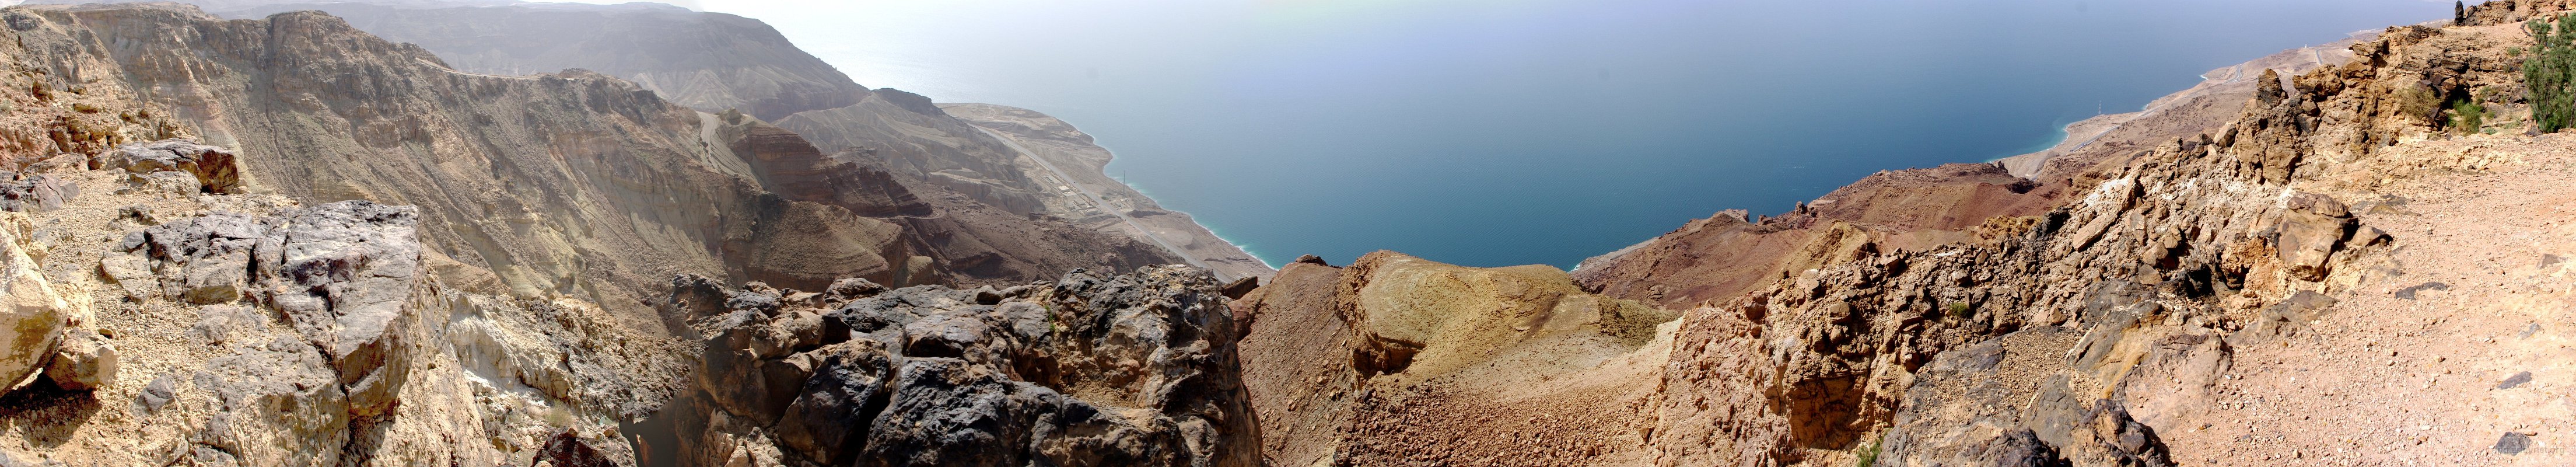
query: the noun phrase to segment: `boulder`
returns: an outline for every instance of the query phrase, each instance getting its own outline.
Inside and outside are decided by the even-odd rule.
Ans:
[[[201,448],[209,448],[215,457],[234,458],[238,465],[331,465],[349,440],[350,409],[339,378],[322,351],[299,339],[282,336],[263,343],[239,347],[236,354],[214,358],[191,377],[190,389],[176,396],[190,404],[205,404],[214,412],[201,420],[188,422]]]
[[[55,351],[57,341],[73,309],[43,276],[21,242],[19,227],[26,225],[22,217],[0,216],[0,322],[9,332],[0,332],[0,381],[19,381],[38,370]]]
[[[91,329],[69,329],[43,373],[60,388],[77,391],[99,389],[114,381],[119,369],[119,359],[117,351],[106,337]]]
[[[676,403],[684,462],[720,464],[737,460],[834,465],[1255,465],[1259,440],[1233,354],[1237,331],[1214,278],[1202,269],[1165,265],[1114,278],[1077,270],[1058,282],[965,290],[930,285],[872,293],[856,282],[841,281],[827,294],[857,298],[819,315],[805,306],[825,301],[773,301],[757,290],[724,291],[726,310],[707,349],[696,386]]]
[[[1250,293],[1259,287],[1258,277],[1246,276],[1227,283],[1221,289],[1221,294],[1229,299],[1238,299]]]
[[[847,300],[871,296],[886,291],[885,287],[863,278],[844,278],[835,281],[825,291],[827,297],[837,300]]]
[[[575,431],[567,430],[552,436],[536,454],[535,459],[555,467],[631,467],[635,464],[631,450],[625,448],[625,443],[618,441],[605,442],[581,437]]]
[[[2344,204],[2323,195],[2308,193],[2297,193],[2286,199],[2287,211],[2283,216],[2278,232],[2278,254],[2290,274],[2299,279],[2311,281],[2323,280],[2329,270],[2329,262],[2334,252],[2341,248],[2355,222]]]
[[[417,208],[360,201],[344,201],[298,210],[274,218],[269,233],[261,238],[254,268],[267,286],[262,292],[267,302],[274,304],[297,332],[328,354],[351,398],[350,408],[358,415],[377,415],[390,407],[410,367],[404,363],[426,337],[417,335],[420,317],[412,298],[425,286],[421,265],[422,248],[416,237]]]
[[[244,189],[238,157],[227,149],[200,144],[188,139],[173,139],[122,146],[99,156],[97,164],[100,169],[123,170],[141,179],[157,172],[178,172],[191,176],[201,191],[208,193],[233,194],[243,193]]]
[[[47,212],[62,209],[65,203],[79,196],[79,185],[53,175],[37,175],[33,177],[10,181],[0,182],[0,210],[19,212]]]
[[[876,414],[882,411],[888,395],[887,380],[892,377],[894,355],[880,342],[862,339],[843,343],[814,352],[814,371],[775,428],[781,446],[814,461],[832,465],[847,464],[852,454],[846,448],[867,437]]]
[[[324,351],[348,393],[355,416],[376,415],[390,408],[410,366],[404,363],[423,340],[414,298],[425,288],[415,208],[360,201],[345,201],[283,212],[264,218],[221,212],[164,223],[130,234],[106,253],[101,274],[120,285],[134,300],[166,299],[189,304],[230,304],[251,298],[274,309],[306,342]],[[227,322],[207,323],[202,335],[220,338],[232,324]],[[131,164],[159,164],[158,159],[143,158]]]
[[[265,223],[242,214],[219,212],[162,224],[129,234],[119,243],[112,246],[101,264],[105,276],[121,285],[134,300],[165,298],[187,304],[211,304],[237,302],[250,290],[252,249],[269,233]]]

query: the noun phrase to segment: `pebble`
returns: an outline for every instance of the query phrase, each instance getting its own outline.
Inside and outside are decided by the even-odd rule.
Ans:
[[[2530,441],[2529,436],[2516,432],[2506,432],[2493,447],[2494,451],[2502,454],[2513,455],[2523,452],[2529,447]]]
[[[2499,390],[2514,388],[2530,382],[2532,379],[2532,372],[2524,371],[2511,376],[2500,382],[2495,388]]]

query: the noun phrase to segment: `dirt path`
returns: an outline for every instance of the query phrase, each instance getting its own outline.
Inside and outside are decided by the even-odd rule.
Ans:
[[[2452,173],[2421,178],[2389,190],[2407,199],[2401,203],[2358,203],[2364,223],[2390,231],[2399,241],[2388,266],[2401,274],[2360,284],[2307,331],[2286,340],[2236,349],[2234,369],[2220,380],[2200,413],[2180,417],[2163,435],[2181,465],[2571,465],[2576,457],[2576,364],[2576,316],[2571,316],[2571,260],[2576,254],[2576,157],[2576,136],[2548,136],[2532,142],[2495,138],[2413,143],[2403,150],[2521,158],[2526,163],[2497,165],[2488,173]]]

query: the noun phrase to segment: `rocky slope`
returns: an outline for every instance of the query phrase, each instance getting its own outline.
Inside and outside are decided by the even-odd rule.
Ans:
[[[2055,148],[1985,164],[1952,164],[1939,167],[1884,171],[1838,189],[1779,216],[1755,219],[1742,211],[1722,212],[1645,242],[1585,261],[1575,273],[1580,283],[1602,293],[1679,308],[1742,294],[1761,284],[1816,266],[1822,258],[1847,253],[1865,240],[1878,249],[1920,250],[1958,242],[1994,241],[1997,232],[2017,228],[2014,219],[2038,215],[2108,178],[2106,174],[2165,142],[2212,132],[2238,117],[2265,69],[2289,74],[2350,61],[2349,40],[2316,47],[2294,49],[2207,73],[2204,82],[2154,101],[2142,112],[2105,115],[2068,126],[2068,139]]]
[[[1114,277],[1077,270],[1058,281],[968,290],[931,286],[888,290],[861,279],[842,280],[821,293],[771,289],[761,284],[735,290],[698,276],[676,279],[670,305],[686,311],[712,338],[693,384],[673,408],[681,465],[1105,465],[1258,466],[1258,430],[1235,367],[1239,327],[1206,270],[1168,265]]]
[[[437,270],[463,268],[423,245],[420,209],[355,200],[308,206],[282,195],[213,193],[247,156],[175,139],[32,164],[5,192],[21,202],[0,217],[0,281],[11,326],[0,365],[17,383],[0,400],[0,460],[15,465],[874,465],[1255,465],[1259,435],[1235,366],[1237,328],[1213,277],[1201,269],[1167,265],[1111,277],[1077,270],[1057,282],[969,290],[927,285],[890,291],[859,277],[833,281],[820,294],[683,275],[652,301],[705,341],[631,331],[611,312],[579,300],[518,298],[467,291],[446,282]]]
[[[0,10],[0,120],[20,123],[0,136],[0,319],[13,323],[0,344],[0,463],[84,465],[1253,465],[2557,465],[2569,461],[2565,330],[2576,138],[2532,132],[2519,55],[2533,45],[2520,21],[2571,10],[2566,0],[2519,0],[2466,9],[2457,24],[2394,27],[2349,45],[2350,60],[2303,72],[2257,71],[2228,119],[2203,126],[2227,91],[2192,94],[2105,135],[2178,134],[2142,147],[2103,145],[2040,163],[2035,181],[1992,163],[1881,173],[1778,217],[1725,213],[1569,273],[1548,267],[1464,268],[1381,251],[1344,268],[1301,259],[1258,288],[1229,286],[1153,247],[1045,213],[1082,204],[1038,197],[1030,209],[1007,209],[1008,189],[1060,161],[1089,174],[1107,156],[1076,130],[1037,113],[872,92],[831,127],[883,132],[819,146],[782,120],[688,110],[624,81],[583,72],[513,78],[452,71],[424,50],[375,39],[317,12],[226,22],[181,7],[18,7]],[[2477,127],[2452,127],[2455,103],[2476,101],[2493,114]]]
[[[16,192],[33,201],[1,215],[14,334],[0,368],[17,375],[5,398],[6,436],[0,436],[0,459],[16,465],[297,465],[395,463],[525,464],[551,446],[595,444],[613,453],[624,449],[613,420],[651,411],[678,386],[666,375],[684,368],[679,341],[625,331],[612,316],[587,304],[506,298],[460,291],[440,282],[433,271],[448,266],[420,243],[418,209],[355,200],[309,206],[274,194],[229,194],[207,190],[235,184],[236,153],[174,140],[62,157],[29,166],[13,177],[56,189]]]
[[[2568,459],[2554,448],[2576,419],[2546,405],[2566,376],[2552,364],[2565,297],[2563,243],[2549,239],[2569,221],[2564,181],[2576,139],[2529,134],[2518,55],[2532,44],[2518,21],[2568,9],[2564,2],[2495,2],[2472,9],[2463,25],[2395,27],[2350,45],[2351,61],[2293,75],[2260,71],[2235,115],[2216,127],[2101,162],[2062,183],[2025,181],[1994,165],[1883,173],[1777,218],[1724,214],[1584,268],[1567,294],[1686,309],[1643,344],[1514,362],[1510,348],[1478,353],[1492,373],[1467,381],[1443,381],[1456,366],[1413,364],[1442,346],[1477,346],[1494,338],[1462,333],[1415,341],[1402,331],[1530,307],[1480,304],[1478,278],[1513,270],[1450,270],[1427,286],[1387,287],[1366,279],[1402,257],[1382,253],[1344,270],[1299,263],[1237,304],[1255,323],[1243,346],[1272,461],[1292,465],[2147,465],[2551,465]],[[2478,101],[2492,114],[2480,128],[2450,127],[2445,102]],[[1498,381],[1498,393],[1465,389]]]
[[[712,113],[736,109],[770,121],[803,111],[842,107],[855,103],[869,91],[822,61],[793,46],[780,33],[759,21],[728,14],[698,12],[663,4],[638,2],[616,5],[532,3],[514,1],[386,0],[321,2],[288,0],[198,0],[186,2],[228,19],[260,19],[286,11],[319,10],[344,19],[357,28],[391,41],[415,44],[432,51],[456,70],[518,77],[581,68],[634,82],[677,104]],[[28,3],[123,3],[64,0]]]
[[[1584,293],[1561,271],[1544,265],[1482,270],[1441,264],[1390,252],[1378,252],[1342,269],[1304,260],[1285,267],[1275,281],[1236,301],[1234,307],[1253,318],[1243,344],[1245,383],[1261,416],[1263,442],[1271,465],[1559,465],[1588,462],[1637,463],[1649,460],[1614,448],[1643,444],[1641,418],[1650,407],[1637,402],[1652,395],[1667,343],[1657,339],[1657,328],[1673,320],[1675,314],[1633,302]],[[1521,448],[1505,459],[1486,456],[1495,449]]]
[[[1269,276],[1274,270],[1181,213],[1162,209],[1148,198],[1100,172],[1109,154],[1060,121],[1024,110],[979,104],[963,108],[1000,121],[973,122],[950,115],[928,98],[892,89],[870,90],[795,47],[764,23],[731,15],[696,12],[651,3],[604,5],[422,0],[374,0],[354,2],[243,1],[196,0],[212,12],[234,18],[262,18],[274,13],[310,9],[348,18],[353,25],[391,40],[418,44],[464,72],[510,76],[577,68],[626,79],[680,104],[714,114],[736,109],[806,137],[834,158],[887,170],[932,201],[957,200],[958,209],[990,209],[1014,215],[1044,214],[1169,251],[1226,279]],[[1013,126],[1053,120],[1045,130],[1018,133]],[[959,198],[935,193],[954,190]]]
[[[1179,260],[1161,250],[1067,224],[947,198],[917,196],[885,170],[826,157],[802,138],[741,114],[709,115],[663,102],[629,83],[589,73],[504,78],[453,71],[419,48],[381,41],[320,13],[288,13],[261,20],[221,21],[182,6],[14,7],[4,10],[9,91],[0,92],[0,119],[23,123],[5,136],[0,207],[29,213],[0,215],[8,235],[8,318],[19,324],[0,356],[0,369],[19,381],[0,401],[8,427],[0,451],[8,462],[132,465],[502,464],[629,465],[660,449],[627,432],[685,390],[708,332],[657,306],[673,273],[821,288],[847,276],[890,283],[1020,283],[1082,267],[1129,269]],[[1198,458],[1244,457],[1217,447],[1250,419],[1209,415],[1231,425],[1168,433]],[[1230,352],[1203,356],[1200,372],[1230,367]],[[1229,372],[1185,383],[1225,385]],[[913,445],[938,450],[954,441],[935,438]],[[1216,409],[1175,407],[1175,417]]]
[[[843,161],[809,160],[795,169],[749,164],[732,147],[796,147],[797,141],[733,141],[753,133],[719,131],[732,123],[659,100],[629,83],[587,72],[515,78],[455,72],[420,48],[382,41],[321,13],[289,13],[262,20],[223,21],[184,9],[49,7],[19,9],[29,60],[57,64],[71,80],[132,90],[210,143],[246,152],[245,177],[281,194],[307,200],[367,199],[419,205],[429,247],[493,278],[458,278],[454,282],[519,296],[580,298],[650,323],[641,301],[658,278],[680,273],[802,284],[850,275],[901,283],[1028,281],[1083,266],[1132,267],[1169,261],[1160,250],[1053,222],[952,203],[929,214],[899,204],[908,188],[886,184],[877,169]],[[828,178],[877,184],[864,189],[884,196],[824,198],[753,170],[835,171]]]

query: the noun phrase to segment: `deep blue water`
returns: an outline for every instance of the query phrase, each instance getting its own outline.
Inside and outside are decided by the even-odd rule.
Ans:
[[[1120,156],[1110,172],[1275,264],[1311,252],[1340,264],[1368,251],[1389,249],[1473,267],[1540,263],[1563,266],[1643,240],[1727,208],[1774,214],[1878,170],[1986,160],[2052,146],[2063,125],[2104,111],[2124,112],[2195,83],[2197,74],[2290,48],[2336,40],[2353,31],[2449,18],[2450,3],[2418,0],[1968,0],[1964,1],[1360,0],[872,0],[705,7],[764,19],[865,85],[913,90],[943,102],[992,102],[1046,111],[1085,129]]]

